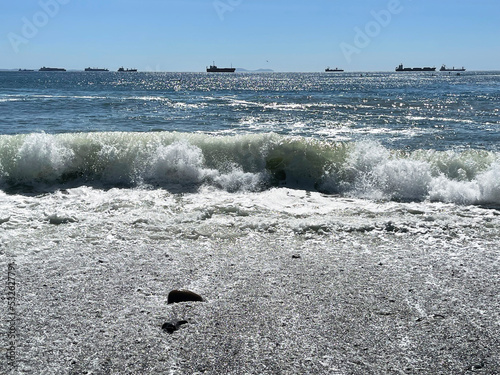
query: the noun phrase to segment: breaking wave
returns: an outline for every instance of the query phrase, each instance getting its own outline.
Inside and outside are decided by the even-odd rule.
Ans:
[[[420,150],[409,152],[388,149],[375,142],[326,142],[309,138],[281,136],[273,133],[232,136],[213,136],[202,134],[166,132],[148,133],[117,132],[113,133],[79,133],[51,135],[43,133],[8,136],[0,136],[0,188],[6,191],[36,191],[86,185],[109,187],[158,187],[179,191],[192,191],[207,184],[230,192],[245,191],[258,191],[282,186],[319,191],[324,193],[378,200],[419,201],[429,200],[463,204],[500,204],[500,159],[497,153],[483,150],[449,151]]]

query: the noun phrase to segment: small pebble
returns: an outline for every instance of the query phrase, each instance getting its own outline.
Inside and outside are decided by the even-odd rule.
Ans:
[[[162,325],[162,329],[167,332],[171,334],[180,328],[181,325],[189,323],[185,320],[171,320],[173,321],[166,322]]]

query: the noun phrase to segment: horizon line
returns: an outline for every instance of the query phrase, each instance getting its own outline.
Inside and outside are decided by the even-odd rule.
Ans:
[[[249,69],[245,68],[236,68],[235,74],[239,69],[241,74],[246,72],[251,73],[319,73],[317,72],[328,73],[324,70],[298,71],[291,71],[285,70],[281,71],[268,68]],[[349,71],[345,70],[342,72],[330,72],[330,75],[338,75],[344,73],[452,73],[452,71],[441,71],[437,69],[435,71],[411,72],[412,71],[404,72],[397,72],[393,69],[391,70],[355,70]],[[138,70],[137,73],[208,73],[203,70],[198,71],[154,70]],[[39,68],[0,68],[0,71],[19,72],[39,72]],[[496,69],[466,69],[466,72],[485,72],[500,71],[500,68]],[[60,68],[62,69],[66,69],[66,72],[79,72],[88,73],[84,69],[72,68]],[[101,71],[97,73],[118,73],[118,70],[111,70],[107,68],[101,68],[104,69],[108,69],[108,71]],[[64,71],[58,72],[47,72],[50,73],[64,73]],[[127,72],[131,74],[135,72]]]

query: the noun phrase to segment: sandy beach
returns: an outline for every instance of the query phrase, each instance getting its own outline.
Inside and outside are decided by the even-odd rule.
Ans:
[[[167,241],[161,240],[129,243],[127,252],[120,249],[127,238],[117,239],[118,244],[84,243],[78,252],[67,253],[64,241],[47,243],[46,248],[16,260],[16,293],[17,315],[16,368],[18,374],[464,374],[469,373],[496,374],[500,372],[499,343],[499,278],[498,249],[495,243],[482,243],[480,253],[474,239],[446,246],[445,252],[434,243],[428,246],[416,236],[401,236],[396,232],[387,231],[371,238],[371,246],[366,246],[366,233],[351,233],[345,236],[290,236],[289,241],[270,233],[252,233],[245,237],[213,240],[208,237]],[[186,289],[200,294],[206,301],[167,304],[168,293],[174,289]],[[180,318],[188,322],[171,334],[161,329],[163,323]],[[2,372],[15,371],[2,361]],[[5,275],[6,263],[2,260],[2,269]]]

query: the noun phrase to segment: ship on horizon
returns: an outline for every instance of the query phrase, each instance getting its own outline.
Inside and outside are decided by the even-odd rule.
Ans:
[[[125,69],[124,67],[120,67],[118,70],[118,72],[137,72],[137,69],[127,69],[129,68]]]
[[[464,67],[460,68],[454,68],[456,67],[451,68],[447,68],[446,65],[443,64],[441,68],[440,67],[440,71],[455,72],[455,71],[459,72],[462,71],[462,72],[467,70]]]
[[[86,70],[84,71],[89,72],[108,72],[109,70],[110,69],[102,68],[93,68],[89,67],[84,69]]]
[[[337,68],[333,69],[332,69],[329,67],[328,66],[325,70],[325,72],[344,72],[344,70],[342,69]]]
[[[215,61],[212,66],[211,64],[209,68],[208,66],[206,69],[207,72],[222,72],[231,73],[235,72],[236,68],[233,68],[231,65],[231,68],[219,68],[215,65]]]
[[[420,67],[414,68],[405,68],[402,63],[397,67],[396,67],[395,71],[398,72],[404,71],[405,72],[415,72],[430,71],[434,71],[437,69],[434,67],[428,67],[418,68]]]
[[[63,68],[57,68],[45,67],[45,66],[39,69],[40,72],[64,72],[67,70]]]

